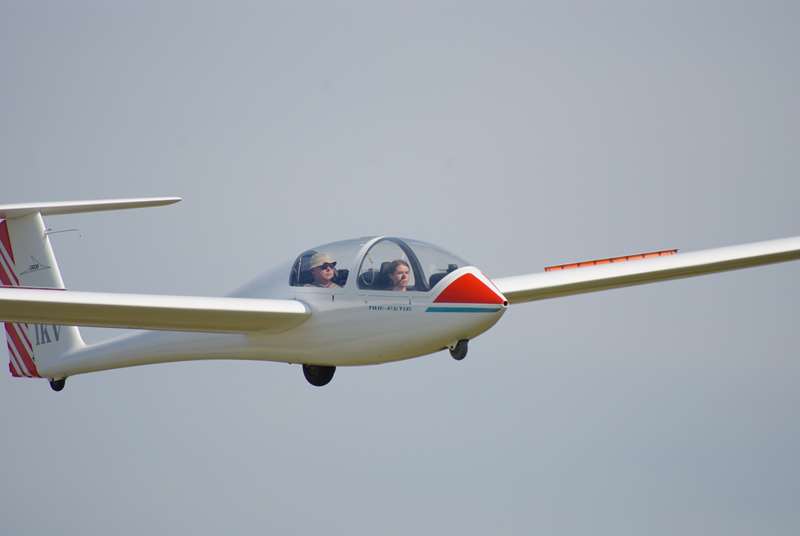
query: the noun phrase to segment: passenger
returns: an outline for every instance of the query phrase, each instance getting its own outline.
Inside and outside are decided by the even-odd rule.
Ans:
[[[314,282],[304,285],[308,287],[335,288],[341,288],[333,280],[336,275],[335,266],[338,263],[325,253],[318,252],[313,255],[309,262],[309,267]]]
[[[389,290],[402,292],[407,291],[410,278],[410,268],[408,263],[400,258],[391,262],[387,271],[389,280]]]

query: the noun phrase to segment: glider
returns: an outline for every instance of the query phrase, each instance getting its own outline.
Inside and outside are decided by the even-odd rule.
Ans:
[[[376,364],[422,356],[447,349],[456,360],[465,358],[469,341],[489,329],[502,317],[509,305],[800,259],[800,237],[782,239],[686,253],[665,250],[551,266],[538,273],[491,279],[466,261],[430,243],[390,236],[365,237],[321,245],[307,250],[226,297],[181,296],[70,291],[65,288],[44,222],[43,216],[168,205],[182,200],[176,197],[1,205],[0,211],[0,321],[4,321],[11,374],[16,377],[46,378],[55,391],[63,389],[68,376],[131,366],[204,359],[247,359],[301,364],[306,381],[318,387],[329,383],[337,367]],[[148,330],[117,339],[86,346],[78,326],[126,328]]]

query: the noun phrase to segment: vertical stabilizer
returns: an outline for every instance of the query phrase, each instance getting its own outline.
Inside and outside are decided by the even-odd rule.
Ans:
[[[40,212],[36,212],[0,221],[0,283],[6,286],[61,289],[65,288]],[[9,358],[9,368],[12,375],[18,377],[40,377],[38,370],[42,364],[54,360],[84,344],[77,327],[46,324],[33,324],[4,322]]]

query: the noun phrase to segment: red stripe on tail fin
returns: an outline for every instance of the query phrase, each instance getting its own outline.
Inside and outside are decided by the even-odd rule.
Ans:
[[[5,324],[6,336],[14,346],[17,353],[32,376],[39,377],[38,371],[32,357],[18,335],[17,329],[21,329],[17,325],[6,322]]]
[[[27,343],[27,347],[32,353],[33,351],[33,346],[30,340],[28,335],[27,330],[28,325],[26,324],[25,323],[24,328],[22,324],[16,324],[17,327],[19,331],[22,335],[24,339],[25,340],[23,341]]]
[[[12,281],[7,274],[1,262],[0,265],[0,282],[4,286],[17,286],[12,284]]]
[[[25,329],[18,326],[20,332],[25,338],[28,344],[27,348],[16,335],[16,331],[11,323],[5,323],[9,363],[9,371],[13,377],[21,377],[28,376],[28,373],[38,376],[35,365],[27,349],[32,348]],[[3,219],[0,223],[0,283],[7,286],[19,286],[19,280],[14,271],[14,255],[8,230],[7,221]],[[25,361],[24,364],[16,362],[16,360]]]
[[[9,264],[5,255],[2,251],[2,246],[0,246],[0,283],[5,286],[18,286],[19,282],[13,270],[13,265]]]
[[[7,221],[4,219],[0,221],[0,243],[4,246],[6,251],[10,257],[12,262],[15,262],[15,259],[13,255],[13,252],[7,226]]]
[[[17,354],[15,349],[11,342],[7,342],[7,346],[9,357],[9,362],[11,366],[19,372],[19,377],[31,377],[21,360]]]

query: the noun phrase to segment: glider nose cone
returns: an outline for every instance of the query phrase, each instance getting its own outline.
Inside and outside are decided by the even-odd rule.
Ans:
[[[451,273],[442,282],[444,287],[435,298],[434,303],[481,305],[485,308],[490,306],[501,310],[508,306],[508,301],[481,272],[473,268],[465,268]]]
[[[451,340],[471,339],[489,329],[500,319],[508,304],[507,300],[494,286],[490,280],[474,267],[467,267],[451,272],[433,289],[438,291],[426,312],[437,313],[438,325],[447,327],[447,334]]]

